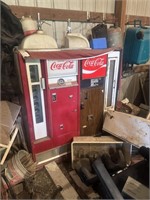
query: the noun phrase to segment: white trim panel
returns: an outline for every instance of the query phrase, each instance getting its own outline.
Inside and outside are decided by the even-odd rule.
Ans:
[[[32,116],[34,128],[34,132],[35,140],[41,139],[42,138],[47,137],[47,129],[46,124],[45,109],[44,96],[43,91],[41,87],[41,78],[42,80],[41,67],[40,60],[27,60],[26,63],[26,68],[28,81],[30,97],[31,106],[32,112]],[[36,122],[35,113],[34,104],[32,88],[33,85],[38,85],[40,86],[41,102],[43,119],[42,122],[38,123]],[[30,71],[29,67],[31,66],[29,65],[37,65],[38,67],[38,75],[39,80],[36,82],[31,82]]]

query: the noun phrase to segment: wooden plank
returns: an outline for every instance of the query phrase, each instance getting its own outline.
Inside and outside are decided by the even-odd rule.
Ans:
[[[4,165],[2,164],[4,163],[7,156],[14,141],[18,132],[18,129],[17,126],[12,134],[12,137],[9,143],[3,156],[0,162],[0,165]]]
[[[55,161],[51,162],[49,164],[45,165],[45,167],[55,184],[60,186],[64,189],[60,192],[62,196],[65,199],[80,199],[79,195],[77,193],[70,183],[69,182],[68,180],[62,172],[58,166]]]
[[[149,106],[142,103],[139,105],[139,108],[141,108],[148,111],[150,110],[150,107]]]
[[[123,143],[121,140],[113,136],[103,136],[99,137],[89,136],[81,136],[83,137],[79,136],[77,136],[73,138],[73,142],[82,143],[97,143],[101,144],[99,143],[105,144],[112,143],[116,144],[117,143]]]
[[[126,15],[126,25],[134,25],[134,20],[141,20],[143,26],[150,26],[150,17],[142,16],[130,15]]]
[[[138,147],[144,146],[149,147],[150,147],[150,121],[146,119],[132,115],[120,112],[108,110],[106,114],[103,126],[103,130],[117,137],[121,138],[121,139],[130,143]]]
[[[136,73],[149,71],[150,69],[150,64],[140,64],[142,65],[138,65],[134,67],[133,66],[133,71]]]
[[[124,34],[125,28],[126,13],[126,6],[127,0],[118,0],[120,1],[116,0],[115,1],[115,17],[118,22],[118,24]]]
[[[112,13],[106,13],[108,14],[96,12],[90,12],[90,17],[91,18],[87,19],[87,12],[85,11],[67,10],[60,9],[46,8],[35,7],[19,6],[9,5],[13,13],[19,18],[20,18],[23,16],[27,16],[31,15],[33,19],[37,19],[37,13],[39,12],[41,16],[41,20],[64,21],[68,21],[68,19],[71,19],[72,22],[84,22],[95,23],[99,23],[103,21],[103,15],[105,14],[106,18],[105,21],[108,24],[112,24],[116,21],[118,21],[118,19],[115,19],[115,15]],[[150,17],[140,16],[128,15],[127,17],[127,14],[125,18],[126,18],[124,23],[127,24],[133,24],[135,19],[139,19],[142,21],[142,25],[145,25],[150,26]]]
[[[37,14],[39,11],[41,19],[41,20],[64,21],[68,21],[69,18],[72,22],[82,22],[97,23],[102,22],[103,18],[103,13],[94,12],[90,12],[90,17],[88,20],[87,16],[87,12],[85,11],[70,10],[62,9],[44,8],[36,7],[18,6],[10,5],[10,8],[15,15],[19,18],[20,18],[23,16],[32,16],[33,19],[37,19]],[[115,19],[114,16],[115,15],[111,13],[107,13],[109,14],[106,14],[106,19],[107,23],[113,23]]]
[[[73,170],[69,173],[75,183],[82,191],[86,196],[88,199],[100,199],[100,198],[98,193],[95,193],[95,192],[91,186],[87,186],[82,182],[80,178],[77,174],[75,170]]]
[[[130,197],[134,199],[149,199],[150,195],[150,191],[149,188],[144,185],[136,180],[129,176],[123,188],[123,193],[127,194]]]
[[[146,105],[149,105],[149,72],[144,72],[146,73],[142,73],[139,78],[140,80],[140,84],[141,86],[144,99]]]
[[[150,120],[150,112],[149,112],[146,118],[148,120]]]
[[[0,143],[0,147],[7,148],[9,146],[1,143]]]

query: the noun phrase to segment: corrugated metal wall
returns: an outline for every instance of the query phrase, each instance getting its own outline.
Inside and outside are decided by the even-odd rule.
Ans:
[[[11,5],[29,6],[33,6],[51,8],[66,9],[75,10],[94,11],[98,12],[113,13],[114,11],[115,0],[3,0],[6,4]],[[127,14],[132,15],[150,16],[150,11],[149,13],[150,7],[150,0],[127,0]]]
[[[2,1],[9,5],[31,6],[40,7],[51,8],[64,9],[77,10],[90,11],[106,13],[114,13],[115,1],[116,0],[4,0]],[[64,37],[66,33],[67,27],[67,22],[55,22],[49,21],[46,23],[44,23],[42,27],[46,34],[48,34],[55,38],[59,47],[63,47],[64,43]],[[150,0],[127,0],[127,15],[132,15],[149,16],[150,18],[150,11],[149,13],[150,7]],[[91,29],[96,24],[88,23],[82,23],[72,22],[71,24],[72,30],[72,32],[79,32],[83,34],[83,35],[87,37],[90,33]]]
[[[150,0],[127,0],[127,10],[126,14],[129,15],[133,15],[146,16],[150,17]]]

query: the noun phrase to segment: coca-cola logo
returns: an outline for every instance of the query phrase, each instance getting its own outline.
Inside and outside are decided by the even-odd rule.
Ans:
[[[73,69],[74,65],[74,62],[72,61],[58,62],[54,61],[56,62],[51,63],[50,68],[52,70],[62,70]]]
[[[105,55],[101,55],[97,57],[90,58],[82,61],[82,78],[84,79],[88,79],[102,77],[106,76],[106,70],[108,58],[108,56],[106,53]]]
[[[89,59],[85,60],[84,65],[84,67],[99,67],[104,65],[105,63],[106,65],[105,60],[104,58],[97,58],[95,59]]]

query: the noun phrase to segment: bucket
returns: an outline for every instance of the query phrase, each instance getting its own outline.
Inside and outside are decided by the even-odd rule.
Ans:
[[[26,17],[22,16],[21,21],[22,26],[24,33],[25,37],[26,36],[30,35],[36,32],[37,30],[37,22],[30,17],[32,16]]]
[[[34,174],[36,172],[34,171],[32,172],[27,170],[23,164],[21,163],[21,159],[25,156],[31,155],[29,153],[24,150],[21,150],[8,161],[7,166],[5,169],[5,175],[8,181],[12,186],[17,184],[23,181],[25,179],[23,178],[28,178]]]

